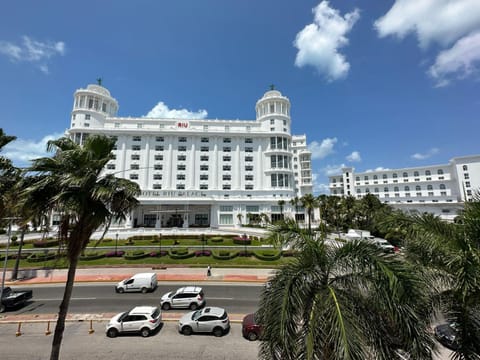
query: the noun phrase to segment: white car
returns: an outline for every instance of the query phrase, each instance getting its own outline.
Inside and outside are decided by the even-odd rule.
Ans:
[[[147,306],[138,306],[129,311],[117,314],[110,320],[106,327],[106,335],[112,338],[122,333],[139,333],[144,337],[148,337],[154,329],[160,326],[162,318],[161,310],[157,307]]]
[[[185,314],[179,321],[178,328],[179,332],[187,336],[193,333],[212,333],[217,337],[223,336],[230,328],[230,322],[227,313],[224,308],[214,307],[206,307],[206,308]]]
[[[195,286],[187,286],[178,289],[175,291],[169,292],[163,295],[160,302],[162,309],[167,310],[171,308],[188,308],[191,310],[196,310],[201,307],[205,305],[205,299],[203,291],[201,287]]]

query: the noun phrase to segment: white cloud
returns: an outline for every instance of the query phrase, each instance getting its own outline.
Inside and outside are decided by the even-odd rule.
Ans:
[[[43,42],[37,41],[27,36],[23,36],[21,45],[5,41],[0,41],[0,53],[6,56],[13,61],[21,61],[33,63],[43,72],[47,74],[49,73],[46,63],[51,57],[59,55],[63,56],[66,50],[64,42]]]
[[[380,37],[384,37],[392,35],[402,38],[411,33],[415,33],[422,48],[427,47],[430,43],[435,42],[447,46],[461,37],[466,35],[480,26],[480,0],[396,0],[394,4],[386,14],[373,23]]]
[[[315,67],[319,74],[324,75],[330,81],[336,80],[345,77],[349,71],[350,65],[343,54],[339,53],[339,49],[348,44],[348,40],[345,36],[352,28],[360,16],[358,8],[342,17],[338,10],[330,7],[328,1],[323,1],[312,10],[314,17],[314,22],[304,27],[296,36],[294,45],[298,50],[295,61],[295,66],[302,67],[308,65]]]
[[[41,157],[50,156],[51,154],[46,151],[47,141],[57,139],[65,135],[61,133],[54,133],[44,137],[39,141],[18,138],[4,146],[2,150],[2,156],[3,156],[11,160],[15,165],[19,167],[23,167],[29,165],[30,160]]]
[[[359,152],[357,151],[353,151],[351,154],[346,157],[347,161],[352,162],[359,162],[361,161],[361,157]]]
[[[325,168],[321,169],[325,176],[331,176],[338,175],[342,174],[342,168],[346,167],[348,167],[344,164],[337,165],[339,164],[335,165],[327,165]]]
[[[439,152],[439,149],[437,148],[433,148],[428,151],[428,152],[423,154],[419,153],[416,153],[411,156],[411,158],[418,160],[422,160],[427,159],[431,157]]]
[[[444,86],[449,84],[450,78],[454,77],[462,79],[467,77],[470,75],[478,73],[480,62],[480,31],[462,38],[450,49],[442,51],[437,57],[435,62],[430,68],[428,72],[431,77],[437,81],[437,86]]]
[[[337,142],[337,138],[325,138],[320,144],[316,141],[311,142],[308,147],[309,149],[312,153],[312,159],[322,159],[331,154],[334,153],[334,146]]]
[[[189,119],[205,119],[209,113],[206,110],[202,109],[196,112],[192,112],[188,110],[184,109],[170,109],[166,104],[162,102],[158,102],[156,106],[149,111],[144,117],[151,118],[166,118]]]
[[[390,170],[389,168],[379,167],[378,167],[374,169],[368,169],[364,172],[371,172],[386,171]]]

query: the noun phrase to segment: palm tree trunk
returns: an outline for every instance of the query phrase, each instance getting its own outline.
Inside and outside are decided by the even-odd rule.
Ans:
[[[74,256],[70,261],[69,266],[67,280],[65,287],[64,294],[59,310],[58,317],[53,337],[51,353],[50,360],[58,360],[59,358],[60,348],[63,337],[65,326],[65,322],[72,293],[75,277],[76,270],[78,261],[78,256]]]
[[[24,235],[26,230],[25,226],[22,226],[21,234],[20,238],[20,242],[14,267],[11,278],[13,280],[17,280],[18,276],[18,272],[21,254],[22,249],[24,241]]]

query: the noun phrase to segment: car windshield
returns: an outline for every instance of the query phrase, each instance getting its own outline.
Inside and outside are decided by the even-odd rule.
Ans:
[[[155,309],[151,316],[152,316],[153,319],[156,319],[158,316],[159,318],[160,312],[159,308],[155,308]]]
[[[167,293],[167,297],[170,298],[172,298],[174,294],[173,290],[172,292]]]
[[[225,311],[220,318],[221,319],[223,320],[227,318],[227,314]]]
[[[192,320],[197,320],[202,314],[202,310],[197,310],[199,311],[195,311],[192,316]]]
[[[123,321],[123,319],[127,316],[129,312],[126,312],[122,313],[118,320],[119,322]]]

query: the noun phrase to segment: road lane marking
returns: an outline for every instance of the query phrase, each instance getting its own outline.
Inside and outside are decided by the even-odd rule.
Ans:
[[[218,297],[208,297],[209,300],[234,300],[234,298]]]
[[[39,298],[33,298],[33,300],[38,301],[59,301],[63,299],[61,298],[43,298],[45,299]],[[85,298],[80,297],[78,298],[72,298],[69,300],[97,300],[97,298],[95,297],[83,297]]]

